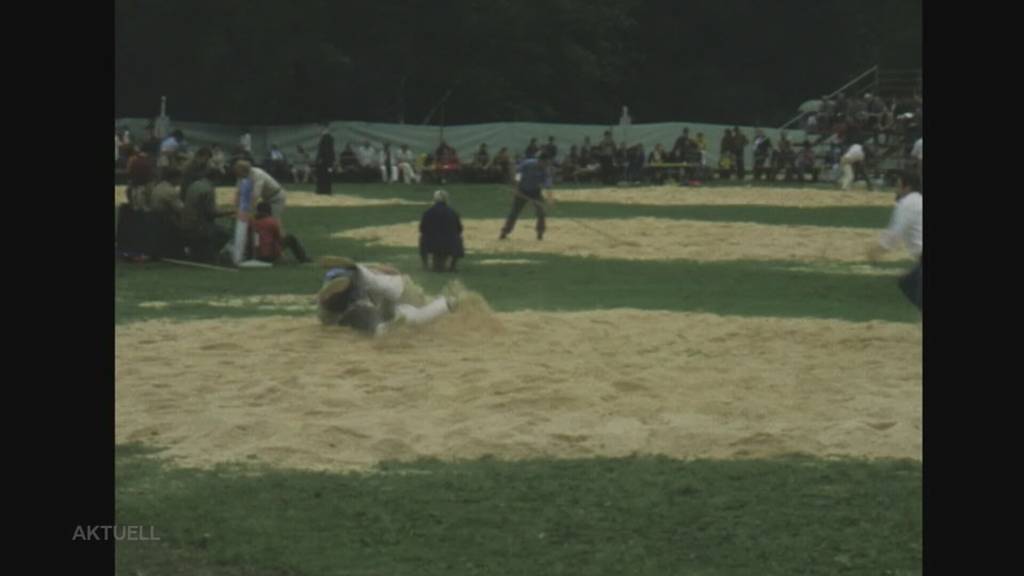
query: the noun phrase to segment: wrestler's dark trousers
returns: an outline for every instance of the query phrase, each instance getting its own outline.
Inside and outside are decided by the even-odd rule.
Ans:
[[[511,211],[508,216],[501,233],[503,237],[509,235],[514,228],[519,215],[523,208],[529,201],[521,196],[516,196]],[[542,237],[546,229],[545,214],[544,209],[539,201],[533,202],[537,218],[536,230],[538,238]]]

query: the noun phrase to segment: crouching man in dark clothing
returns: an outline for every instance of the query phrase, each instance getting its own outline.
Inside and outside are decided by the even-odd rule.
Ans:
[[[434,193],[434,205],[423,214],[420,224],[420,239],[419,244],[420,254],[424,269],[428,269],[428,258],[433,256],[433,271],[442,273],[446,268],[450,272],[456,272],[456,263],[458,259],[464,257],[464,247],[462,239],[463,228],[459,215],[448,204],[449,197],[447,191],[437,189]]]
[[[216,223],[216,218],[232,216],[236,212],[232,209],[217,211],[215,189],[213,183],[221,176],[218,170],[210,168],[199,178],[186,187],[184,197],[184,207],[182,211],[182,229],[191,259],[208,262],[215,261],[219,253],[232,236],[227,228]]]

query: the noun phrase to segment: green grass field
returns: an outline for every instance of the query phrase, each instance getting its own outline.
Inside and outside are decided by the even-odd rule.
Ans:
[[[159,451],[139,445],[119,445],[116,454],[116,523],[153,526],[160,542],[121,542],[117,549],[118,574],[320,575],[325,574],[920,574],[922,570],[921,462],[910,460],[829,459],[801,456],[753,460],[676,460],[660,457],[442,461],[383,464],[377,471],[343,474],[235,465],[209,470],[179,468],[161,460]],[[735,315],[917,323],[921,316],[897,291],[895,275],[851,274],[843,265],[811,267],[787,260],[721,262],[609,260],[530,254],[533,265],[473,265],[484,253],[467,258],[458,277],[499,312],[520,310],[559,311],[629,308]],[[230,273],[186,268],[164,263],[116,264],[115,325],[154,319],[186,320],[292,312],[216,307],[203,302],[242,296],[316,293],[322,271],[314,265],[287,264],[271,269]],[[416,250],[375,246],[329,236],[341,230],[416,221],[425,205],[287,209],[286,222],[312,255],[337,254],[397,265],[429,292],[438,290],[451,276],[421,272]],[[626,206],[592,203],[561,203],[548,226],[557,227],[559,216],[596,219],[644,216],[685,220],[882,229],[890,216],[886,207],[789,208],[765,206]],[[462,218],[504,218],[509,194],[499,186],[446,186]],[[335,185],[335,194],[427,201],[434,186]],[[877,266],[894,274],[905,265],[889,263]],[[532,212],[525,211],[520,226],[532,226]],[[146,302],[169,302],[165,307],[139,306]]]

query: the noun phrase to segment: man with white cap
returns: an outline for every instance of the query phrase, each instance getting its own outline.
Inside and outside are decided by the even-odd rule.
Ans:
[[[368,334],[380,336],[397,323],[416,325],[425,324],[449,313],[455,308],[456,300],[452,297],[438,297],[423,306],[414,306],[407,301],[405,277],[396,268],[383,265],[362,265],[346,257],[327,256],[320,261],[327,270],[322,286],[317,295],[319,320],[324,324],[348,326]]]
[[[433,271],[438,272],[448,271],[455,272],[457,260],[465,256],[464,247],[462,237],[463,228],[459,214],[448,205],[449,198],[447,192],[439,189],[434,192],[434,205],[423,213],[419,227],[420,235],[419,246],[421,259],[424,269],[428,269],[428,259],[433,256]]]

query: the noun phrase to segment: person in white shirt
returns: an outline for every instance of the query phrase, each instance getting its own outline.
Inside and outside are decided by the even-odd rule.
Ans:
[[[282,230],[282,237],[284,233],[284,225],[282,217],[286,202],[286,192],[280,184],[269,174],[260,168],[252,166],[248,161],[240,160],[235,165],[235,174],[239,180],[251,178],[253,186],[253,195],[252,204],[254,205],[260,201],[265,201],[270,205],[272,216],[280,222]]]
[[[922,138],[917,139],[912,150],[911,155],[916,161],[918,176],[921,182],[923,183],[923,136]]]
[[[361,168],[375,169],[378,162],[377,156],[369,141],[365,141],[363,145],[358,148],[356,152],[358,162]]]
[[[251,135],[249,131],[244,131],[242,135],[240,136],[239,143],[242,149],[247,153],[251,154],[252,150],[252,140]]]
[[[414,182],[419,183],[421,180],[421,175],[417,174],[414,168],[415,162],[415,154],[410,150],[406,144],[402,144],[399,151],[395,155],[397,162],[397,167],[402,176],[403,180],[407,184]]]
[[[869,190],[873,189],[869,176],[866,171],[865,164],[865,151],[861,144],[855,142],[847,150],[840,159],[840,165],[842,170],[841,185],[842,190],[848,190],[855,179],[855,174],[862,176],[866,181]]]
[[[883,252],[897,249],[903,245],[911,255],[917,259],[917,263],[909,273],[900,279],[899,285],[904,294],[919,310],[923,310],[922,296],[923,244],[923,199],[916,174],[907,170],[899,172],[896,204],[888,228],[882,233],[877,244],[872,246],[868,252],[868,260],[875,261]]]
[[[308,183],[312,170],[312,162],[309,155],[301,144],[297,146],[295,161],[292,165],[292,172],[293,180],[297,183]]]

